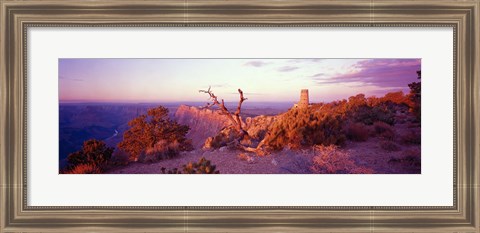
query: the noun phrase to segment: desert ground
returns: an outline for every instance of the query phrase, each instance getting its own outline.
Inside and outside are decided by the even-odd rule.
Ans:
[[[127,165],[112,167],[104,173],[111,174],[162,174],[161,167],[169,169],[176,168],[181,170],[181,165],[197,161],[203,157],[211,161],[222,174],[312,174],[313,159],[317,153],[314,148],[295,150],[285,148],[281,151],[276,152],[263,156],[257,156],[253,153],[248,153],[243,151],[231,150],[225,147],[215,150],[197,149],[190,151],[180,153],[179,157],[152,162],[145,163],[141,162],[134,162]],[[367,141],[361,142],[347,141],[343,147],[337,149],[348,154],[355,164],[371,170],[373,174],[415,174],[420,173],[421,168],[420,159],[420,151],[418,145],[405,145],[399,136],[393,140],[394,145],[399,146],[393,151],[388,151],[380,145],[384,140],[377,137],[370,137]],[[408,133],[409,124],[398,124],[395,128],[399,135]]]

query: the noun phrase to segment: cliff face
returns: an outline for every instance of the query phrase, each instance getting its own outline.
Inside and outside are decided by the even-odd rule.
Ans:
[[[231,125],[231,123],[226,116],[222,115],[217,111],[212,110],[208,109],[199,109],[199,108],[182,105],[177,109],[174,117],[176,121],[180,124],[186,125],[190,127],[190,131],[187,135],[188,138],[192,140],[193,146],[196,148],[201,148],[203,144],[208,137],[214,136],[223,128],[227,126]]]
[[[207,138],[215,136],[224,128],[233,125],[225,115],[221,115],[218,111],[207,109],[199,109],[199,108],[182,105],[178,109],[175,114],[175,120],[180,124],[189,125],[190,130],[187,136],[192,142],[195,148],[201,148],[205,142]],[[261,115],[253,118],[248,117],[243,120],[243,127],[254,139],[261,140],[266,133],[270,125],[274,122],[277,117],[275,116],[265,116]]]

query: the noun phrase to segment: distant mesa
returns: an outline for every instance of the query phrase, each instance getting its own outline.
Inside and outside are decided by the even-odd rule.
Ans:
[[[301,91],[300,98],[299,102],[296,104],[294,104],[294,107],[299,108],[308,108],[310,106],[309,101],[309,96],[308,89],[302,89]]]

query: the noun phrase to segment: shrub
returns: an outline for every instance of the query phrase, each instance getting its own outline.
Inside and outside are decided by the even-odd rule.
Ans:
[[[386,104],[384,104],[377,106],[373,107],[365,105],[360,107],[354,111],[350,113],[351,117],[354,121],[363,123],[367,125],[372,125],[374,122],[379,121],[392,125],[395,123],[395,110],[390,106]]]
[[[94,164],[80,164],[76,166],[69,170],[62,172],[64,174],[100,174],[104,171],[101,168]]]
[[[395,136],[395,131],[393,127],[383,122],[375,122],[374,124],[374,128],[376,135],[382,138],[389,140],[393,140]]]
[[[362,105],[364,106],[359,106],[359,107],[355,109],[350,111],[348,115],[350,116],[348,117],[352,119],[356,122],[359,122],[368,125],[372,125],[375,120],[376,120],[373,112],[372,111],[373,107],[368,106],[366,105]]]
[[[360,95],[350,97],[345,109],[346,113],[350,119],[352,119],[356,122],[360,122],[367,125],[371,125],[377,121],[381,121],[391,125],[395,124],[395,105],[393,102],[380,100],[373,98],[368,98],[367,100],[363,94],[358,94]]]
[[[393,102],[391,103],[406,105],[408,102],[408,96],[406,96],[402,91],[398,91],[396,92],[390,92],[384,95],[385,96],[381,98],[383,102]]]
[[[399,151],[400,149],[400,147],[395,143],[391,141],[381,141],[379,145],[380,145],[381,148],[387,151]]]
[[[420,128],[421,126],[421,124],[416,122],[410,122],[407,124],[407,128],[412,129],[416,128]]]
[[[402,155],[402,157],[398,158],[391,158],[389,161],[389,162],[400,163],[404,164],[408,166],[420,167],[421,165],[421,153],[419,149],[409,149],[411,150],[406,150]]]
[[[409,100],[410,104],[410,112],[412,112],[415,116],[417,121],[420,122],[421,120],[421,82],[419,81],[420,82],[413,82],[409,84],[408,85],[410,89],[410,93],[408,95]],[[421,78],[421,70],[417,71],[417,78],[420,80]]]
[[[412,150],[407,150],[403,153],[404,157],[403,156],[403,161],[408,163],[414,166],[420,166],[421,164],[421,153],[420,149],[410,149]]]
[[[403,143],[408,144],[417,144],[417,145],[421,144],[421,135],[419,130],[411,130],[406,134],[402,135],[401,139]]]
[[[328,111],[316,111],[312,109],[294,109],[289,110],[276,121],[272,125],[269,132],[264,140],[266,146],[276,150],[281,150],[287,145],[291,148],[299,148],[304,146],[321,145],[329,145],[333,144],[338,145],[342,145],[346,138],[342,130],[344,124],[344,120],[341,115]]]
[[[114,150],[112,147],[107,147],[105,143],[101,141],[94,139],[89,140],[85,141],[81,150],[72,153],[68,155],[67,160],[67,165],[66,170],[72,170],[76,167],[80,165],[91,165],[98,168],[98,169],[103,170],[103,168],[107,163],[109,161]]]
[[[380,121],[386,123],[390,125],[394,125],[395,123],[395,114],[396,116],[395,104],[391,102],[382,102],[382,103],[372,108],[373,121]]]
[[[182,172],[176,168],[170,169],[167,170],[165,167],[162,167],[161,170],[162,174],[182,174]]]
[[[217,174],[221,173],[217,170],[215,165],[211,164],[211,161],[206,159],[203,156],[197,163],[193,163],[191,162],[185,165],[183,165],[183,172],[186,174]]]
[[[306,146],[319,145],[343,145],[346,139],[346,137],[342,131],[344,123],[344,119],[340,116],[331,114],[318,114],[318,113],[313,116],[314,120],[304,128],[299,130],[302,131],[303,140],[302,141],[302,145]]]
[[[369,129],[362,123],[349,123],[347,126],[346,131],[346,135],[348,139],[355,141],[365,141],[368,139],[369,135]]]
[[[212,164],[210,160],[208,160],[203,157],[196,163],[194,162],[189,162],[189,163],[182,166],[183,167],[183,173],[186,174],[220,174],[220,171],[216,170],[216,166]],[[171,169],[167,169],[163,166],[161,169],[162,174],[182,174],[182,171],[176,168]]]
[[[117,165],[126,165],[130,162],[130,158],[128,154],[129,153],[127,153],[120,149],[116,149],[113,153],[111,158],[110,160],[110,164]]]
[[[337,146],[331,145],[329,146],[315,146],[314,149],[316,154],[313,159],[313,164],[311,168],[315,173],[328,174],[370,174],[375,172],[370,169],[363,167],[357,166],[348,153],[339,149]]]
[[[407,121],[408,117],[405,115],[397,115],[395,118],[395,122],[398,124],[405,124]]]
[[[146,150],[154,150],[155,145],[161,141],[166,141],[168,144],[173,143],[179,143],[179,150],[184,151],[192,148],[191,141],[186,139],[186,135],[189,130],[188,126],[179,124],[175,121],[170,120],[168,114],[168,109],[162,106],[155,108],[149,109],[146,115],[141,115],[127,123],[131,127],[123,134],[123,141],[119,143],[118,147],[128,153],[133,160],[137,161],[140,155],[146,155]]]
[[[176,141],[170,142],[166,140],[160,140],[151,148],[146,149],[144,158],[143,159],[144,162],[154,162],[162,159],[166,159],[171,158],[177,155],[178,155],[181,150],[181,148],[180,143]]]

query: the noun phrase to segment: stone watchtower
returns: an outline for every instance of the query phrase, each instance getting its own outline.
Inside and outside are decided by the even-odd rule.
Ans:
[[[309,105],[309,98],[308,89],[302,89],[301,91],[300,100],[298,104],[298,107],[303,108],[307,108]]]

